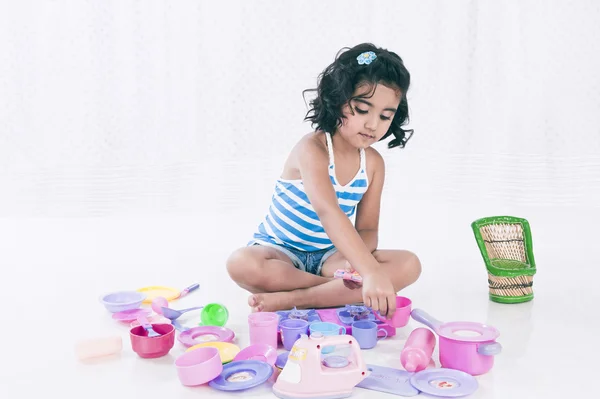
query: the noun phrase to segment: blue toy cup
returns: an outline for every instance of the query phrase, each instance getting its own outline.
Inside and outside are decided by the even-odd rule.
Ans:
[[[328,322],[315,322],[310,325],[309,330],[311,334],[317,332],[321,333],[325,336],[342,335],[346,335],[346,328],[337,324]],[[331,353],[336,348],[333,346],[327,346],[323,347],[321,353],[324,354]]]
[[[383,329],[378,329],[379,325],[372,321],[363,320],[352,323],[352,336],[355,338],[361,349],[370,349],[376,346],[378,339],[378,332],[383,331],[386,335],[380,339],[387,338],[387,332]]]

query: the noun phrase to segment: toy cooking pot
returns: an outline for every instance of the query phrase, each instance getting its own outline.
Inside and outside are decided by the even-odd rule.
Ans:
[[[439,337],[439,354],[442,367],[463,371],[474,376],[486,373],[493,367],[494,355],[500,354],[502,346],[494,340],[499,336],[498,330],[493,327],[479,323],[461,321],[444,323],[437,320],[422,310],[414,309],[411,314],[413,319],[431,328]]]

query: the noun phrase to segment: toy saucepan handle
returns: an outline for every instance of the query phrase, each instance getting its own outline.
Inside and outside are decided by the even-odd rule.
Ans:
[[[415,320],[429,327],[435,331],[439,336],[439,329],[444,323],[436,319],[424,311],[420,309],[413,309],[411,313],[411,317]]]

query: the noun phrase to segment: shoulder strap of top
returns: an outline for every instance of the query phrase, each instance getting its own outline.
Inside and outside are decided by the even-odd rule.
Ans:
[[[366,172],[366,152],[364,148],[361,148],[360,153],[360,165],[361,169],[365,174]]]
[[[334,161],[333,146],[331,136],[329,132],[326,132],[327,145],[329,156],[329,164],[330,166],[334,165]]]

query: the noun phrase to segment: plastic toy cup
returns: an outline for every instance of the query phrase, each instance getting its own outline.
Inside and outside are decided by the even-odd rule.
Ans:
[[[378,325],[374,322],[366,320],[361,321],[357,321],[352,324],[352,335],[358,343],[361,349],[370,349],[376,346],[378,339],[378,332],[382,331],[386,334],[381,339],[387,338],[387,332],[383,329],[378,329]]]
[[[279,315],[272,312],[257,312],[249,315],[248,318],[249,327],[250,345],[261,344],[269,345],[274,348],[277,348],[278,327],[279,319]]]
[[[300,319],[287,319],[282,321],[279,325],[281,333],[282,342],[286,350],[290,351],[296,341],[300,338],[302,334],[308,335],[308,331],[309,325],[308,321]]]
[[[227,323],[229,314],[227,308],[221,304],[215,303],[211,303],[206,305],[203,309],[201,313],[201,321],[200,325],[207,326],[223,326]]]
[[[310,325],[309,330],[311,334],[318,332],[325,336],[340,335],[346,335],[346,328],[337,324],[328,322],[315,322]],[[323,347],[321,353],[324,354],[331,353],[336,348],[333,346],[327,346]]]
[[[412,301],[408,298],[400,296],[396,296],[396,310],[392,318],[393,319],[387,319],[380,315],[379,312],[373,312],[376,318],[383,322],[384,322],[393,327],[397,328],[406,326],[409,320],[411,315],[411,311]]]
[[[148,332],[141,326],[133,327],[130,331],[130,338],[133,351],[143,358],[156,358],[164,356],[169,353],[169,352],[174,345],[175,337],[175,329],[173,325],[169,324],[152,324],[153,330],[162,335],[155,337],[148,337]]]
[[[203,347],[190,351],[186,352],[177,358],[174,363],[177,371],[180,382],[185,386],[195,386],[204,384],[212,380],[222,373],[223,368],[218,348],[213,347]]]

